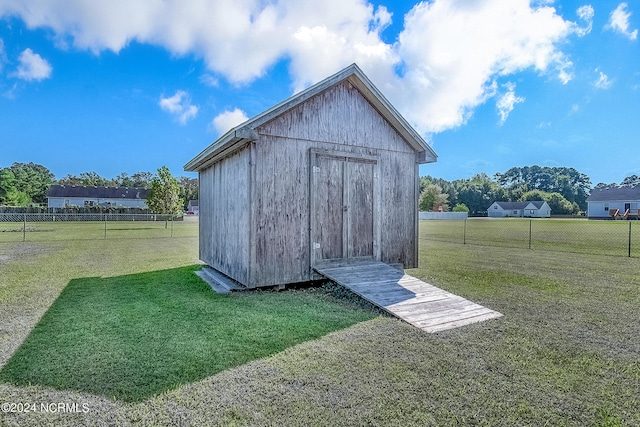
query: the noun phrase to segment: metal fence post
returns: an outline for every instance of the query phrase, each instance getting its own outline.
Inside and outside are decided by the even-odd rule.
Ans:
[[[104,213],[104,238],[106,241],[107,237],[107,215],[108,214]]]
[[[467,224],[467,220],[465,217],[464,224],[463,240],[463,244],[467,245],[466,244],[466,234]]]
[[[532,241],[532,219],[530,219],[529,235],[529,239],[528,248],[531,249]]]
[[[629,221],[628,241],[628,257],[631,257],[631,250],[632,232],[632,223],[633,222]]]
[[[171,224],[170,237],[173,237],[173,228],[174,214],[172,214],[171,219]]]
[[[23,215],[23,242],[27,241],[26,240],[26,212],[24,212]]]

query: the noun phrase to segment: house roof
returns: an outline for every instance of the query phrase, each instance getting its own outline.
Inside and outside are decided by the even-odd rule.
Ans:
[[[300,92],[260,114],[233,128],[196,156],[183,167],[187,171],[197,171],[211,164],[218,155],[229,151],[240,144],[257,139],[256,128],[284,112],[291,109],[327,89],[345,80],[349,81],[410,145],[415,151],[424,153],[422,163],[436,162],[438,156],[431,147],[399,113],[366,76],[356,64],[352,64],[346,68],[318,83]]]
[[[536,209],[540,209],[545,202],[543,201],[536,201],[514,202],[508,202],[496,201],[495,203],[499,205],[502,209],[507,210],[516,210],[525,209],[530,204],[534,205]]]
[[[589,202],[623,201],[640,201],[640,185],[632,187],[625,186],[596,188],[592,190],[590,195],[586,201]]]
[[[113,187],[89,186],[51,185],[48,190],[47,195],[48,198],[59,197],[80,198],[84,197],[89,198],[120,199],[145,199],[148,194],[148,190],[143,188],[131,187]]]

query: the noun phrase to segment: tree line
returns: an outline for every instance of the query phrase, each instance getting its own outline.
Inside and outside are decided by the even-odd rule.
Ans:
[[[158,175],[151,172],[138,172],[131,175],[125,172],[121,173],[115,177],[110,179],[100,176],[96,171],[84,172],[77,175],[68,174],[59,179],[45,166],[33,163],[21,163],[17,162],[8,167],[0,168],[0,205],[13,206],[27,206],[32,203],[40,204],[47,202],[47,193],[49,186],[53,184],[64,185],[88,186],[125,187],[134,187],[152,189],[154,181],[169,172],[165,167],[160,168]],[[183,202],[183,209],[187,207],[188,200],[198,200],[198,179],[184,176],[178,176],[176,180],[178,188],[178,196]]]
[[[429,176],[420,177],[420,210],[467,211],[472,216],[486,216],[488,207],[495,201],[505,201],[509,202],[542,200],[548,203],[554,215],[579,215],[587,210],[586,200],[591,191],[592,185],[589,177],[573,168],[561,167],[543,167],[535,165],[534,166],[514,167],[503,173],[498,173],[491,177],[484,173],[476,174],[472,178],[450,181]],[[640,185],[640,177],[633,175],[625,178],[620,184],[597,183],[596,188],[611,186],[631,186]]]

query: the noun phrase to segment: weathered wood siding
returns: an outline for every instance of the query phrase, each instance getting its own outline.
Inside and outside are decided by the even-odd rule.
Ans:
[[[366,100],[354,87],[345,81],[321,93],[258,128],[258,138],[251,146],[251,203],[250,286],[264,286],[312,280],[310,245],[310,186],[311,180],[310,149],[334,151],[338,154],[370,156],[376,158],[379,189],[373,193],[379,197],[380,210],[377,216],[377,236],[380,260],[389,263],[401,263],[406,267],[414,267],[417,263],[416,241],[417,203],[415,195],[417,182],[416,153],[406,142]],[[363,224],[373,208],[372,202],[362,199],[363,212],[353,211],[353,224]],[[364,254],[372,250],[368,245],[356,240],[350,242],[352,254]],[[370,173],[366,165],[353,170],[356,175]],[[367,190],[367,181],[360,179],[353,184]],[[331,173],[335,179],[341,178],[336,170]]]
[[[297,143],[262,135],[256,143],[252,144],[252,183],[251,228],[252,233],[250,287],[274,285],[307,281],[311,279],[309,268],[308,231],[308,154]]]
[[[347,82],[343,82],[315,96],[298,106],[277,117],[260,127],[259,133],[274,136],[281,136],[294,139],[340,144],[345,146],[364,147],[409,153],[415,153],[408,144],[395,130],[369,103],[358,90]]]
[[[250,185],[249,178],[250,152],[249,147],[245,148],[215,163],[211,166],[199,172],[200,198],[200,259],[212,267],[242,283],[247,283],[249,279],[249,256],[250,252],[249,237],[250,233],[249,222],[250,207],[249,203]]]
[[[415,187],[418,183],[415,153],[404,153],[381,151],[380,169],[381,181],[381,240],[380,244],[381,254],[381,261],[392,264],[397,263],[403,264],[405,268],[417,267],[417,199]]]

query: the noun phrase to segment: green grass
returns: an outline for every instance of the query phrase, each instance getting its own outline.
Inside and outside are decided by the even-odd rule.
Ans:
[[[165,223],[165,221],[106,221],[91,221],[63,222],[59,221],[53,222],[26,222],[26,228],[26,233],[23,231],[25,224],[21,222],[0,222],[0,243],[17,242],[43,242],[71,240],[85,240],[147,238],[184,237],[197,237],[197,218],[187,217],[182,221],[176,221]]]
[[[36,384],[62,390],[76,390],[127,401],[140,401],[183,384],[197,381],[226,369],[268,356],[305,341],[318,338],[328,333],[374,317],[374,313],[337,301],[322,289],[300,290],[285,292],[252,292],[228,295],[216,295],[194,272],[200,265],[109,277],[87,277],[72,279],[49,308],[24,342],[0,371],[0,380],[18,385]]]
[[[457,243],[420,239],[420,267],[407,273],[505,314],[501,318],[431,335],[393,318],[378,316],[215,374],[199,372],[192,383],[160,387],[169,391],[130,403],[34,383],[29,386],[0,382],[0,401],[78,401],[90,404],[89,414],[0,414],[0,425],[203,425],[231,425],[514,426],[640,426],[640,258]],[[41,327],[48,321],[68,295],[92,295],[100,288],[117,287],[119,283],[162,282],[163,275],[174,277],[196,301],[202,297],[193,275],[196,238],[151,239],[0,244],[0,365],[8,367]],[[243,294],[234,309],[241,310],[245,304],[260,306],[262,298],[300,298],[314,306],[332,302],[332,297],[321,291]],[[275,300],[263,318],[287,316],[275,311],[284,300]],[[143,316],[151,316],[152,297],[140,291],[148,305]],[[218,296],[201,292],[210,298],[201,307],[217,304]],[[124,297],[116,306],[125,307],[137,298]],[[137,334],[155,330],[151,324],[139,328]],[[196,345],[198,338],[188,338],[183,345]],[[84,311],[67,301],[68,310]],[[174,303],[159,296],[158,305]],[[198,328],[185,314],[186,325]],[[18,250],[29,255],[18,258],[13,255]],[[108,311],[106,303],[93,312]],[[98,342],[86,349],[100,348]],[[175,340],[165,344],[175,348]]]
[[[440,220],[421,221],[420,237],[423,239],[492,246],[534,249],[610,255],[629,256],[629,227],[631,224],[631,256],[640,256],[640,223],[636,221],[600,221],[557,219],[527,219],[509,218],[505,219],[483,218],[471,218],[466,221]]]

